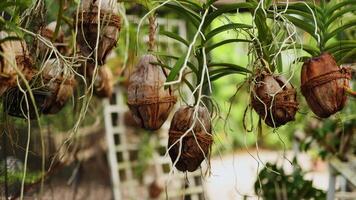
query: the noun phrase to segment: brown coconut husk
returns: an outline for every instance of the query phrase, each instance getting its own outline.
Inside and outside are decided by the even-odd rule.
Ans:
[[[163,191],[163,188],[156,182],[158,181],[153,181],[149,186],[148,191],[149,193],[149,197],[153,199],[155,199],[159,197]]]
[[[322,118],[326,118],[330,116],[343,109],[346,103],[347,97],[346,92],[344,86],[349,87],[349,81],[351,78],[351,68],[342,68],[338,66],[333,56],[327,53],[323,53],[321,56],[311,59],[305,62],[302,68],[301,75],[301,91],[307,102],[312,111],[318,116]]]
[[[203,107],[199,107],[195,124],[193,130],[189,132],[184,136],[182,140],[181,153],[179,159],[180,145],[180,140],[183,135],[192,127],[194,120],[194,107],[181,107],[175,114],[172,120],[171,125],[169,131],[169,138],[168,142],[169,154],[173,163],[175,163],[178,157],[178,161],[175,166],[177,169],[183,172],[187,171],[192,172],[196,170],[200,165],[205,158],[209,158],[212,144],[213,142],[213,138],[211,134],[211,119],[209,113],[207,109]]]
[[[27,49],[26,43],[24,41],[16,40],[8,40],[1,43],[0,46],[0,51],[3,53],[0,56],[0,97],[10,88],[17,86],[17,80],[22,80],[19,76],[18,71],[23,74],[24,78],[28,81],[32,80],[33,75],[32,60]],[[14,35],[4,32],[0,32],[0,40],[1,40]],[[17,66],[18,72],[16,69]]]
[[[105,66],[98,66],[98,70],[97,75],[95,78],[94,85],[94,93],[97,97],[102,98],[111,98],[111,97],[113,93],[114,84],[113,75],[111,71],[108,67],[104,65]],[[86,67],[86,76],[89,82],[90,81],[94,78],[94,76],[95,64],[92,64],[88,63]]]
[[[65,105],[68,100],[73,96],[75,85],[76,87],[76,82],[73,74],[69,73],[64,74],[63,70],[60,63],[54,59],[50,59],[45,63],[42,74],[43,81],[48,89],[52,95],[47,98],[42,106],[42,113],[47,114],[55,114],[59,112]]]
[[[141,124],[138,124],[134,118],[132,113],[130,111],[126,111],[124,114],[124,123],[127,127],[136,128],[141,128],[140,125]]]
[[[81,7],[81,11],[79,12],[78,23],[77,23],[79,31],[77,35],[77,42],[80,48],[82,54],[86,57],[90,57],[91,59],[95,59],[95,54],[94,50],[96,46],[98,34],[100,34],[98,46],[98,62],[101,66],[105,61],[105,59],[110,51],[116,46],[121,25],[121,19],[117,12],[116,6],[116,2],[112,0],[113,4],[110,4],[110,0],[103,0],[102,3],[99,18],[98,17],[99,10],[98,9],[98,1],[94,0],[83,0]],[[99,19],[101,27],[98,31],[98,25]]]
[[[268,126],[273,127],[278,127],[285,124],[290,121],[293,121],[298,108],[297,96],[295,88],[282,76],[277,76],[266,73],[263,73],[257,77],[253,92],[251,95],[252,102],[251,103],[254,109],[258,114],[265,122]]]
[[[40,35],[47,39],[47,40],[52,41],[54,36],[55,30],[57,24],[55,20],[54,22],[52,22],[45,27],[41,29],[40,30]],[[64,33],[61,28],[58,33],[58,35],[54,41],[53,40],[54,45],[60,53],[65,53],[66,49],[66,48],[64,45]],[[40,41],[38,41],[38,45],[37,45],[39,52],[42,57],[46,57],[46,54],[48,54],[50,50],[50,48],[48,47]],[[55,57],[54,53],[51,57],[52,58],[54,58]]]
[[[166,89],[164,87],[164,83],[166,80],[166,75],[164,71],[161,67],[151,63],[157,63],[158,61],[156,57],[152,55],[144,55],[140,60],[139,64],[137,65],[136,70],[129,78],[128,95],[128,105],[132,113],[134,118],[139,125],[143,128],[150,130],[155,130],[159,129],[166,120],[171,110],[176,102],[176,98],[173,93],[172,89],[170,87]]]

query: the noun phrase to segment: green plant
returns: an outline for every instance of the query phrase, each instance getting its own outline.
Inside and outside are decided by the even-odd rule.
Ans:
[[[255,193],[267,200],[272,200],[276,199],[283,200],[293,200],[308,199],[321,200],[326,198],[325,192],[319,189],[313,188],[312,181],[304,179],[305,172],[301,168],[297,163],[295,159],[293,162],[294,169],[291,174],[287,174],[281,166],[280,168],[277,164],[267,163],[265,168],[261,170],[256,181],[254,186],[255,190]]]
[[[323,0],[318,4],[312,2],[314,1],[299,2],[288,5],[278,5],[278,9],[281,10],[285,9],[285,17],[295,25],[311,36],[311,40],[309,44],[303,43],[299,43],[298,46],[305,51],[309,53],[311,57],[315,57],[324,52],[329,52],[334,56],[338,64],[342,64],[346,60],[356,55],[356,42],[355,38],[338,39],[346,30],[351,29],[356,25],[356,18],[354,15],[348,16],[346,15],[356,11],[356,0],[345,0],[341,1],[333,0],[329,2]],[[269,17],[273,17],[270,14]],[[309,45],[313,44],[317,45]]]

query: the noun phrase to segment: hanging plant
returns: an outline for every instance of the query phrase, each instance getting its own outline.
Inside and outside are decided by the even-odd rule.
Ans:
[[[47,114],[55,114],[59,112],[65,105],[68,100],[73,96],[74,89],[76,85],[76,82],[72,73],[64,70],[61,65],[58,61],[54,59],[50,59],[44,64],[42,73],[41,74],[44,83],[46,87],[51,93],[51,95],[45,99],[45,101],[41,107],[42,113]]]
[[[338,37],[341,33],[350,28],[356,26],[356,20],[352,18],[344,23],[342,21],[347,18],[345,14],[356,10],[354,5],[356,1],[339,1],[333,0],[327,3],[323,0],[319,5],[309,2],[291,4],[286,11],[285,17],[289,19],[296,26],[300,28],[310,35],[312,39],[316,41],[317,47],[307,44],[300,44],[304,51],[310,54],[309,59],[305,61],[301,73],[301,90],[311,110],[318,116],[324,118],[328,117],[343,109],[347,98],[346,94],[350,91],[349,80],[351,76],[349,69],[339,67],[338,64],[342,64],[350,58],[356,56],[356,41],[352,39],[345,40]],[[285,5],[279,5],[280,9],[285,9]]]
[[[290,41],[287,38],[293,39],[293,35],[287,35],[288,30],[286,26],[278,24],[278,20],[270,26],[268,26],[267,21],[269,14],[268,12],[277,12],[274,10],[270,11],[263,10],[263,7],[267,8],[273,5],[271,1],[263,3],[263,6],[260,5],[261,2],[251,1],[254,6],[251,12],[254,17],[254,22],[258,32],[257,36],[254,40],[253,47],[256,55],[256,62],[254,63],[255,73],[252,77],[251,104],[252,107],[268,126],[275,128],[284,125],[289,122],[294,120],[296,113],[298,110],[297,93],[295,89],[288,79],[281,75],[275,75],[276,72],[282,72],[283,68],[282,56],[280,52],[285,46],[285,41]]]
[[[110,51],[116,46],[119,34],[120,28],[120,17],[118,14],[117,6],[117,2],[112,0],[105,0],[101,1],[93,0],[82,0],[80,6],[80,12],[79,12],[77,24],[79,31],[77,35],[77,44],[79,45],[82,55],[88,58],[95,60],[101,65],[105,62],[105,59]],[[99,22],[100,24],[100,28],[98,28]],[[101,3],[99,6],[99,1]]]
[[[230,5],[222,6],[217,9],[213,6],[214,0],[205,3],[186,1],[166,3],[164,6],[190,21],[192,34],[190,40],[182,37],[173,32],[160,31],[160,34],[172,39],[186,47],[184,51],[183,55],[179,56],[158,52],[157,55],[166,59],[156,64],[171,70],[164,87],[170,87],[171,85],[184,83],[190,90],[194,99],[193,105],[181,107],[175,114],[172,120],[169,132],[168,150],[174,167],[183,172],[187,171],[191,172],[196,170],[205,158],[209,164],[210,151],[213,141],[211,122],[211,116],[208,109],[214,109],[209,99],[212,92],[212,82],[227,76],[235,74],[245,75],[252,72],[247,69],[232,63],[218,63],[212,61],[206,57],[210,52],[226,44],[244,42],[248,43],[252,40],[244,39],[234,39],[226,40],[214,43],[212,38],[221,33],[227,31],[236,31],[247,32],[252,26],[244,24],[228,22],[228,23],[211,30],[210,27],[214,20],[228,12],[234,11],[241,8],[248,8],[252,5],[248,3],[239,3]],[[175,64],[171,67],[163,61],[172,59]],[[188,104],[193,99],[185,99],[182,97],[184,102]]]
[[[181,108],[174,114],[169,131],[169,142],[168,140],[169,154],[172,161],[177,169],[183,172],[187,171],[192,172],[196,170],[200,165],[205,158],[209,158],[210,154],[211,147],[213,142],[213,138],[211,132],[211,122],[210,115],[207,109],[203,107],[199,107],[196,111],[194,107],[185,106]]]
[[[0,32],[0,96],[2,96],[9,88],[16,87],[19,79],[21,82],[24,78],[27,82],[31,80],[33,75],[32,61],[30,56],[25,42],[13,34],[9,34],[5,32]]]
[[[134,118],[138,124],[142,127],[149,130],[155,130],[159,129],[166,120],[171,110],[176,102],[176,97],[175,97],[171,88],[165,89],[163,85],[166,80],[166,76],[164,70],[160,66],[150,63],[156,63],[158,62],[156,57],[152,55],[146,55],[142,56],[135,72],[131,75],[129,79],[128,94],[128,105],[132,113]]]
[[[163,68],[155,63],[158,63],[157,57],[151,54],[142,56],[135,70],[129,78],[128,93],[128,105],[137,123],[142,127],[148,130],[156,130],[160,128],[166,120],[176,101],[176,98],[173,93],[173,90],[169,86],[166,90],[164,86],[167,76]],[[155,45],[154,40],[156,28],[155,17],[150,17],[149,51],[152,51]]]
[[[278,127],[285,124],[290,121],[293,121],[296,113],[298,109],[298,105],[295,88],[282,76],[271,75],[267,73],[263,73],[257,77],[254,84],[252,96],[252,106],[255,110],[264,120],[267,125],[271,127]]]
[[[57,24],[57,22],[55,21],[53,22],[52,22],[45,27],[40,30],[40,35],[47,39],[47,40],[52,41],[54,38],[55,31]],[[66,49],[64,45],[64,33],[62,29],[59,29],[58,34],[54,41],[54,45],[60,53],[65,53]],[[50,48],[49,48],[42,42],[38,41],[38,45],[39,55],[43,57],[45,59],[50,52]],[[52,54],[51,58],[55,58],[55,54]]]
[[[350,68],[342,68],[338,66],[334,58],[329,54],[325,53],[320,56],[313,58],[305,62],[302,69],[301,80],[301,90],[309,106],[314,113],[319,117],[326,118],[335,113],[343,109],[347,100],[347,96],[344,87],[349,85],[349,79],[351,79],[351,72]]]

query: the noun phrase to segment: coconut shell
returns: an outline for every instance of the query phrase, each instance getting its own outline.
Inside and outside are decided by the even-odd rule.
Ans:
[[[51,96],[47,97],[42,107],[42,112],[45,114],[55,114],[59,112],[65,105],[68,100],[73,96],[74,89],[76,84],[74,77],[70,72],[65,74],[61,65],[58,61],[54,59],[49,59],[44,65],[42,75],[43,81],[48,89],[51,93]]]
[[[0,96],[2,96],[4,92],[10,88],[17,86],[17,79],[21,80],[15,67],[22,73],[27,81],[31,80],[33,76],[32,60],[27,49],[26,43],[24,41],[16,40],[7,40],[7,41],[0,43],[0,49],[2,56],[0,54]],[[10,35],[5,32],[0,32],[0,41],[10,36],[15,36],[10,34]]]
[[[159,197],[163,191],[163,188],[155,181],[150,184],[148,189],[149,195],[150,198],[155,199]]]
[[[53,37],[54,37],[55,29],[57,24],[55,20],[54,22],[52,22],[45,27],[40,30],[40,35],[47,39],[47,40],[52,41]],[[58,35],[55,41],[54,40],[54,45],[57,49],[59,52],[63,53],[65,52],[64,39],[64,33],[61,28],[58,33]],[[50,50],[50,48],[48,47],[40,41],[38,41],[38,49],[42,57],[46,57],[46,54],[48,54]],[[52,58],[56,57],[55,56],[54,53],[51,57]]]
[[[166,89],[164,87],[164,83],[166,80],[166,76],[164,70],[159,66],[152,64],[158,62],[156,57],[152,55],[146,55],[141,58],[135,70],[129,79],[128,94],[128,105],[132,113],[134,118],[139,125],[143,128],[150,130],[155,130],[159,129],[166,120],[171,110],[176,102],[176,98],[173,94],[173,92],[170,87]]]
[[[113,91],[114,83],[113,79],[113,75],[111,71],[108,67],[104,65],[105,66],[98,66],[98,70],[97,75],[95,79],[94,86],[94,93],[97,97],[102,98],[111,98]],[[91,64],[88,64],[86,68],[87,74],[87,78],[90,82],[93,78],[94,74],[95,65]]]
[[[177,169],[183,172],[187,171],[192,172],[196,170],[200,165],[205,158],[209,158],[210,151],[213,140],[211,133],[211,121],[209,113],[207,109],[203,107],[199,107],[197,114],[197,118],[193,128],[191,132],[185,133],[193,126],[194,120],[194,107],[181,107],[175,114],[172,120],[171,125],[169,131],[169,138],[168,142],[169,154],[173,163],[175,163],[178,158],[178,160],[175,166]],[[179,141],[183,135],[181,146]],[[179,159],[178,157],[179,155],[180,149],[181,153]]]
[[[295,115],[298,109],[298,105],[296,91],[294,87],[282,76],[276,76],[265,73],[263,73],[256,78],[256,82],[254,86],[254,91],[251,95],[252,102],[252,106],[258,114],[265,122],[268,126],[273,127],[278,127],[285,124],[290,121],[292,121],[295,119]]]
[[[125,126],[133,128],[140,128],[140,124],[137,124],[137,123],[132,114],[130,111],[126,111],[124,114],[124,122]]]
[[[344,86],[349,86],[349,81],[351,78],[351,70],[348,68],[342,68],[338,66],[333,56],[327,53],[323,53],[321,56],[313,58],[305,62],[302,68],[301,73],[301,91],[307,102],[312,111],[318,116],[322,118],[326,118],[330,116],[343,109],[346,103],[347,97]]]
[[[100,9],[100,15],[99,12],[99,8],[98,1],[94,0],[83,0],[81,4],[81,10],[78,17],[78,23],[77,23],[79,31],[77,35],[77,43],[80,49],[83,56],[93,59],[97,58],[96,57],[95,48],[97,43],[98,35],[99,33],[98,52],[98,63],[102,65],[105,61],[105,59],[110,51],[116,46],[118,39],[119,33],[121,26],[121,19],[116,8],[117,6],[116,1],[107,0],[103,0]],[[98,30],[98,22],[100,22],[100,30]]]

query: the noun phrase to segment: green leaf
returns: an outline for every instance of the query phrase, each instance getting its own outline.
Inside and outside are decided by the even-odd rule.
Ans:
[[[317,48],[310,45],[304,44],[297,44],[293,45],[289,45],[283,48],[282,47],[282,51],[286,50],[295,49],[295,48],[297,49],[301,49],[313,56],[313,57],[316,56],[320,55],[320,50]]]
[[[225,67],[225,69],[227,68],[235,71],[247,73],[252,73],[251,71],[245,68],[235,64],[229,63],[210,63],[209,62],[208,67]]]
[[[170,38],[178,41],[182,43],[188,47],[189,46],[189,42],[187,41],[183,38],[177,34],[173,33],[174,32],[160,31],[160,34],[163,35],[164,35]]]
[[[287,14],[286,18],[290,21],[296,26],[308,33],[314,38],[317,39],[317,37],[315,33],[315,28],[314,24],[311,24],[307,23],[304,21],[295,17],[291,16],[288,16]]]
[[[335,42],[334,42],[330,44],[326,45],[325,50],[328,51],[335,49],[342,49],[344,47],[348,47],[356,45],[356,40],[343,40]]]
[[[225,71],[225,72],[215,74],[210,76],[210,81],[212,82],[217,80],[221,78],[229,75],[237,74],[246,75],[240,72],[229,71]]]
[[[182,77],[183,82],[188,86],[191,91],[194,91],[194,87],[193,86],[186,78]],[[172,68],[171,68],[167,65],[163,63],[157,62],[155,63],[151,63],[157,65],[158,65],[165,68],[170,70],[171,72]]]
[[[351,58],[356,56],[356,48],[348,52],[338,60],[337,59],[338,64],[344,64],[344,62]]]
[[[224,40],[220,42],[213,44],[207,47],[206,50],[207,53],[211,51],[216,48],[217,48],[226,44],[238,42],[252,42],[251,40],[241,39],[227,39],[229,40]]]
[[[330,31],[327,35],[326,33],[325,40],[326,42],[333,37],[347,29],[352,27],[356,26],[356,19],[354,19],[345,24],[337,28],[331,32]]]
[[[343,1],[342,1],[336,4],[331,6],[332,7],[327,7],[325,14],[326,12],[326,16],[330,16],[337,10],[344,6],[349,5],[354,5],[356,4],[356,0],[345,0]]]
[[[233,23],[229,24],[223,25],[211,31],[207,34],[206,35],[206,41],[207,41],[212,38],[216,35],[220,33],[225,31],[232,30],[240,28],[252,28],[252,26],[244,24],[238,23]]]
[[[303,2],[297,2],[288,5],[288,9],[290,9],[302,11],[306,12],[311,14],[311,10],[312,10],[316,16],[318,18],[322,18],[325,12],[324,10],[323,10],[317,5],[310,2],[305,2],[305,1]],[[285,8],[286,5],[278,5],[278,8]],[[312,9],[310,10],[306,5],[304,4],[306,4]]]
[[[185,60],[186,54],[185,54],[179,58],[174,66],[167,77],[166,82],[170,82],[174,81],[183,66]],[[164,87],[167,88],[168,88],[168,86]]]
[[[276,61],[277,65],[277,69],[280,74],[283,70],[283,67],[282,54],[279,54]]]
[[[179,60],[179,58],[180,57],[171,55],[164,53],[160,52],[156,52],[153,54],[160,56],[173,59],[175,60]],[[187,64],[187,65],[193,72],[197,74],[198,72],[197,67],[192,63],[188,61]]]
[[[166,4],[165,6],[177,12],[177,14],[181,15],[183,17],[187,18],[195,27],[199,27],[201,19],[201,17],[194,12],[194,11],[186,9],[185,7],[182,7],[178,5],[172,4]]]
[[[12,6],[16,6],[16,4],[17,6],[16,1],[10,2],[4,1],[6,2],[0,2],[0,11],[3,11],[7,8]]]
[[[327,27],[337,20],[338,18],[343,16],[344,14],[351,13],[355,11],[356,11],[356,6],[352,6],[341,10],[336,13],[333,14],[327,21],[325,25],[325,27]]]
[[[219,6],[218,5],[218,9],[209,14],[208,14],[206,18],[203,26],[203,30],[205,30],[212,22],[214,20],[218,17],[222,15],[230,12],[235,11],[239,9],[244,8],[248,9],[253,8],[253,5],[250,3],[233,3],[235,4],[230,4]]]

